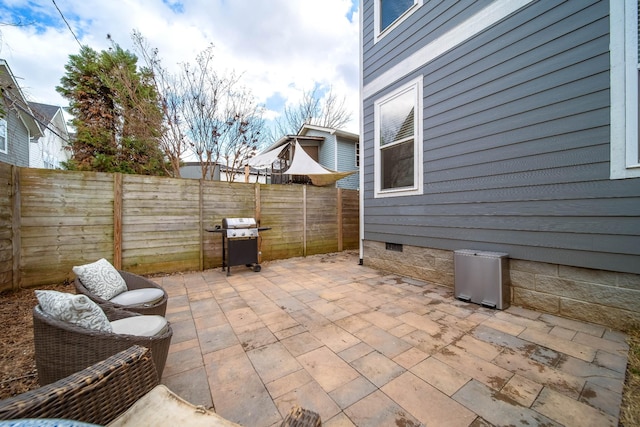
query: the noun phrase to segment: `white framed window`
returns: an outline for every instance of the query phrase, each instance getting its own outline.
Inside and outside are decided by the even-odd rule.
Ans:
[[[7,135],[8,133],[7,126],[7,122],[4,118],[0,118],[0,152],[5,153],[7,153],[8,149],[8,139]]]
[[[638,14],[638,1],[610,1],[610,76],[611,98],[610,119],[611,123],[610,148],[610,179],[618,179],[640,177],[639,122],[639,94]]]
[[[56,160],[55,156],[47,151],[46,150],[43,154],[43,160],[44,168],[47,169],[56,169],[57,160]]]
[[[374,194],[376,198],[385,197],[416,195],[422,194],[423,188],[423,168],[422,108],[423,78],[419,77],[374,102],[374,124],[375,132],[374,143],[375,147],[374,156],[375,173],[374,178],[375,189]]]
[[[422,5],[423,0],[375,0],[374,7],[374,15],[375,43],[383,37],[390,32]]]

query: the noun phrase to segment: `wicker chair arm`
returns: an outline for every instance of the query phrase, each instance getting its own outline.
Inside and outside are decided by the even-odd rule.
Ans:
[[[162,287],[151,280],[141,276],[128,272],[122,270],[118,270],[120,274],[125,281],[128,290],[133,290],[147,288],[155,288],[160,289],[165,293],[161,300],[150,306],[143,304],[129,306],[125,306],[113,303],[98,296],[86,288],[78,276],[75,277],[74,282],[77,293],[85,295],[102,307],[106,313],[112,308],[136,312],[142,314],[155,314],[164,316],[166,311],[168,296]]]
[[[117,306],[109,305],[100,306],[110,322],[117,320],[119,320],[130,317],[143,315],[142,314],[130,311],[125,310]]]
[[[43,387],[0,401],[0,419],[41,418],[61,418],[103,425],[108,423],[124,412],[138,400],[158,384],[158,376],[149,349],[135,345],[89,367]]]
[[[121,275],[125,281],[129,290],[148,288],[152,287],[162,289],[158,284],[147,278],[127,271],[122,270],[118,270]]]
[[[33,310],[35,359],[40,385],[48,384],[58,380],[130,347],[134,345],[139,345],[151,349],[151,353],[159,378],[161,378],[173,333],[170,326],[163,334],[150,337],[117,334],[113,333],[89,329],[55,319],[43,313],[38,305]],[[110,321],[121,318],[139,315],[140,314],[113,309],[105,312]]]

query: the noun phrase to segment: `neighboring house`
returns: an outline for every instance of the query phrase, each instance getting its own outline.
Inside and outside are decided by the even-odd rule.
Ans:
[[[247,182],[244,169],[240,170],[241,169],[232,170],[227,174],[228,166],[218,164],[215,168],[213,176],[213,180],[218,181],[243,182]],[[180,168],[181,178],[198,179],[202,179],[202,168],[200,162],[184,162]],[[251,168],[248,180],[249,183],[254,183],[258,182],[263,184],[269,182],[264,172]],[[231,180],[227,179],[231,176]]]
[[[20,87],[17,83],[16,79],[5,60],[0,58],[0,161],[18,166],[28,167],[31,148],[43,134],[41,127],[35,118]]]
[[[513,304],[623,329],[640,321],[640,167],[638,140],[638,4],[634,1],[576,1],[570,2],[515,0],[475,1],[363,0],[361,10],[363,167],[361,177],[362,263],[454,287],[454,251],[464,249],[508,253]]]
[[[268,152],[297,141],[303,149],[315,162],[332,171],[341,172],[357,171],[359,167],[359,135],[340,130],[312,125],[304,124],[296,135],[287,135],[281,138],[263,152]],[[347,189],[359,189],[359,173],[357,172],[335,182],[335,187]],[[273,175],[273,183],[278,183],[276,175]]]
[[[44,135],[38,139],[37,143],[30,146],[29,159],[29,166],[34,168],[61,169],[61,163],[70,160],[71,152],[63,147],[68,146],[69,135],[64,117],[62,108],[58,106],[29,102],[29,105],[36,119],[42,127]]]

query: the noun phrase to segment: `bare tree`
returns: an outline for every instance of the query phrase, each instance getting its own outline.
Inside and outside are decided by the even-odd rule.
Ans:
[[[296,134],[304,124],[308,124],[337,129],[341,128],[349,122],[352,117],[352,113],[347,110],[345,105],[347,101],[345,97],[339,98],[333,91],[331,86],[323,97],[319,86],[315,86],[312,90],[305,90],[299,103],[296,105],[285,107],[283,114],[275,123],[275,128],[281,135],[292,134]]]
[[[256,152],[261,140],[264,123],[262,118],[263,108],[257,104],[253,96],[249,90],[240,86],[240,77],[233,73],[226,75],[220,75],[213,69],[213,49],[211,46],[197,56],[195,65],[184,64],[180,78],[183,99],[182,112],[187,129],[192,152],[200,161],[203,179],[213,179],[216,166],[225,163],[227,180],[232,181],[236,170],[248,158]]]
[[[225,116],[230,118],[226,124],[231,127],[222,135],[219,142],[221,150],[221,156],[225,163],[227,181],[232,181],[238,168],[246,163],[249,158],[254,156],[258,150],[265,126],[262,117],[264,108],[256,102],[249,90],[242,88],[229,92]]]
[[[156,84],[162,104],[164,128],[162,138],[162,146],[174,169],[174,176],[179,176],[180,159],[188,150],[199,160],[202,179],[214,179],[216,167],[222,163],[226,164],[227,180],[232,180],[233,172],[247,158],[254,154],[263,136],[264,122],[262,118],[263,108],[257,104],[250,90],[240,86],[241,77],[233,73],[221,74],[216,71],[215,66],[213,44],[196,56],[194,63],[184,62],[175,75],[171,75],[160,64],[157,50],[150,49],[140,33],[134,32],[133,36],[136,46],[148,67],[154,70]]]
[[[182,112],[190,141],[190,149],[200,162],[203,179],[213,179],[215,167],[222,155],[220,139],[230,130],[235,118],[221,120],[221,106],[228,91],[236,82],[236,78],[219,77],[213,67],[213,47],[210,46],[197,56],[195,66],[188,63],[183,64],[180,79],[182,94]]]
[[[136,50],[152,73],[153,82],[160,98],[163,121],[162,131],[160,137],[160,146],[170,163],[173,177],[180,177],[181,159],[188,149],[188,142],[184,128],[184,121],[182,117],[182,109],[183,99],[180,90],[181,82],[175,75],[171,74],[163,67],[158,54],[158,49],[151,48],[140,32],[134,30],[132,37]]]

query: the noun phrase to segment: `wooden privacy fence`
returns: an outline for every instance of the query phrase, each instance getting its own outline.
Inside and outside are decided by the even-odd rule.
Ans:
[[[168,273],[209,269],[222,266],[222,236],[205,230],[221,224],[224,217],[253,217],[263,226],[272,228],[260,233],[261,260],[272,260],[358,248],[359,216],[358,191],[299,185],[270,185],[220,182],[131,175],[22,168],[0,163],[0,180],[4,184],[0,210],[0,291],[62,282],[73,278],[72,267],[105,257],[117,267],[139,274]]]

